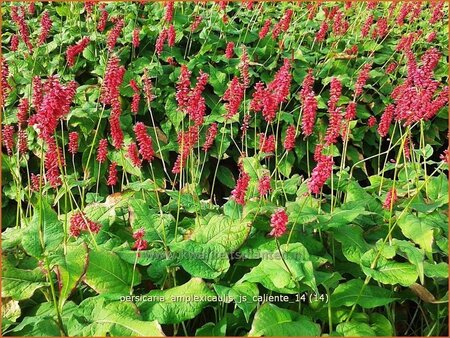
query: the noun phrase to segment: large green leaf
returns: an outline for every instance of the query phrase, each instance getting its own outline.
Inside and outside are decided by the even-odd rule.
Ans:
[[[402,232],[407,238],[412,240],[422,248],[428,253],[432,253],[433,233],[433,228],[432,224],[425,219],[427,218],[421,219],[416,216],[412,214],[407,214],[403,216],[398,218],[398,224],[402,231]]]
[[[362,255],[369,249],[369,245],[366,242],[363,237],[363,230],[359,226],[353,225],[344,225],[337,228],[332,228],[331,230],[333,233],[336,240],[341,243],[343,255],[351,262],[355,263],[359,263]]]
[[[388,304],[396,300],[393,293],[389,290],[379,287],[368,285],[366,285],[363,290],[364,282],[359,279],[353,279],[338,286],[330,297],[330,303],[332,307],[348,306],[352,306],[355,304],[362,306],[364,308],[372,308]]]
[[[368,324],[363,322],[355,321],[348,321],[350,322],[341,323],[337,325],[336,330],[338,334],[347,337],[372,336],[376,336],[376,334],[372,327]]]
[[[265,336],[320,336],[320,326],[311,321],[311,319],[292,311],[280,308],[270,303],[264,303],[258,310],[255,315],[250,332],[248,334],[249,337]]]
[[[151,210],[145,200],[135,199],[129,202],[128,209],[130,213],[130,223],[134,231],[144,227],[145,233],[145,239],[148,241],[159,241],[166,242],[173,238],[173,232],[169,231],[171,225],[175,220],[171,214],[164,214],[162,215]]]
[[[178,255],[181,266],[193,277],[199,277],[209,279],[214,279],[225,273],[230,267],[228,256],[224,247],[219,244],[206,243],[204,244],[195,242],[190,240],[172,244],[170,247],[172,251]]]
[[[250,230],[250,222],[238,219],[234,220],[229,217],[222,215],[214,215],[208,219],[203,218],[197,219],[197,224],[192,233],[190,239],[200,243],[215,243],[220,244],[225,248],[228,253],[235,251],[245,242]]]
[[[143,321],[141,317],[138,314],[138,310],[134,304],[130,302],[114,302],[94,309],[88,319],[92,323],[83,328],[82,333],[85,336],[105,337],[108,336],[147,336],[145,337],[165,336],[160,326],[157,321]]]
[[[64,236],[64,231],[63,224],[58,219],[56,212],[52,209],[48,203],[43,200],[42,203],[42,207],[37,203],[33,217],[29,225],[24,232],[22,239],[22,245],[25,251],[30,255],[36,257],[41,257],[44,252],[50,252],[54,250],[62,243]]]
[[[241,281],[248,281],[262,284],[267,289],[278,292],[294,294],[299,291],[296,282],[301,282],[307,285],[317,293],[317,288],[314,273],[313,263],[310,259],[307,249],[300,243],[293,243],[288,246],[284,245],[280,247],[283,258],[281,256],[279,251],[269,252],[265,253],[261,262],[248,273],[242,277]]]
[[[375,265],[371,267],[377,256],[375,250],[371,249],[361,257],[361,261],[360,264],[364,273],[380,283],[392,285],[399,284],[403,286],[410,286],[417,280],[418,274],[415,266],[407,262],[398,262],[387,259],[381,255],[379,255]]]
[[[133,280],[133,286],[139,284],[141,279],[138,271],[133,271],[133,265],[127,263],[121,259],[114,253],[113,253],[100,248],[89,252],[89,262],[85,278],[85,282],[97,292],[100,293],[113,293],[128,294],[132,282]]]
[[[53,257],[51,262],[56,265],[57,275],[59,283],[59,302],[61,308],[62,306],[81,279],[86,270],[88,259],[88,252],[86,244],[72,243],[66,247],[66,253],[61,252]]]
[[[215,293],[210,290],[202,279],[198,278],[193,278],[186,283],[182,285],[165,290],[152,290],[147,296],[148,300],[138,304],[143,316],[147,320],[156,320],[162,324],[175,324],[193,318],[199,314],[208,303],[215,298]]]
[[[234,301],[238,307],[242,310],[246,319],[248,323],[250,315],[257,306],[258,302],[256,298],[259,294],[258,288],[255,283],[246,282],[242,282],[236,284],[231,287],[227,287],[219,284],[213,285],[218,295],[224,299],[228,300],[227,303]]]
[[[2,298],[10,297],[14,300],[23,300],[31,297],[38,288],[50,285],[45,280],[44,275],[41,269],[37,268],[33,270],[23,270],[15,267],[6,259],[2,259]]]

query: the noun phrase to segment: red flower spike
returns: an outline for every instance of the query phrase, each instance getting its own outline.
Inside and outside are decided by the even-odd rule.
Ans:
[[[74,131],[74,132],[69,133],[69,142],[68,149],[69,153],[73,154],[74,156],[78,151],[78,141],[79,137],[78,132]]]
[[[117,183],[117,164],[116,162],[112,162],[109,167],[107,183],[108,186],[115,186]]]
[[[100,164],[106,161],[108,152],[108,143],[107,139],[101,139],[99,142],[99,146],[98,146],[96,159]]]
[[[152,141],[151,137],[147,134],[147,130],[145,126],[142,122],[138,122],[134,127],[134,132],[135,132],[139,147],[139,152],[142,156],[144,160],[146,160],[150,162],[153,160],[155,154],[153,148]]]
[[[277,238],[282,236],[286,231],[287,230],[288,216],[285,211],[284,209],[280,208],[273,215],[272,213],[270,224],[272,230],[269,234],[269,235]]]

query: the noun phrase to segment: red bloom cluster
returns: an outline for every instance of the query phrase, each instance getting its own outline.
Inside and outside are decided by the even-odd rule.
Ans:
[[[334,35],[339,36],[344,35],[347,31],[349,27],[349,23],[348,21],[344,19],[344,15],[339,9],[334,16],[333,19],[333,27],[332,27]]]
[[[147,134],[147,130],[145,126],[142,122],[138,122],[134,127],[134,130],[139,147],[139,152],[142,156],[144,160],[146,160],[150,162],[153,160],[155,154],[153,148],[152,140],[150,136]]]
[[[83,212],[79,211],[74,213],[71,217],[70,222],[70,234],[74,237],[79,237],[82,231],[87,231],[94,233],[98,233],[99,232],[101,228],[101,224],[95,222],[87,218],[85,214]]]
[[[228,42],[226,47],[225,56],[227,59],[231,59],[233,57],[234,53],[234,42]]]
[[[291,125],[287,128],[286,133],[286,134],[284,142],[284,148],[287,150],[285,151],[290,151],[294,149],[295,147],[296,129],[294,125]]]
[[[117,183],[117,164],[116,162],[112,162],[109,167],[107,183],[108,186],[115,186]]]
[[[427,37],[426,41],[429,43],[431,43],[435,39],[437,34],[435,33],[437,32],[431,32]]]
[[[376,22],[376,26],[374,29],[372,34],[372,38],[382,38],[386,36],[388,32],[388,26],[387,19],[385,18],[381,18]]]
[[[120,60],[116,55],[111,55],[107,65],[105,76],[101,89],[100,102],[111,105],[112,109],[109,119],[112,139],[113,139],[113,144],[116,149],[121,149],[123,142],[123,132],[120,125],[121,106],[119,98],[120,94],[119,90],[125,73],[125,68],[120,65]]]
[[[162,53],[164,45],[165,42],[168,36],[168,30],[166,29],[162,29],[156,41],[155,48],[155,50],[158,56]]]
[[[178,141],[180,153],[177,158],[173,168],[172,173],[178,174],[185,165],[190,152],[198,141],[198,126],[193,125],[195,126],[191,126],[187,132],[181,132],[178,136]]]
[[[40,181],[41,179],[39,174],[37,175],[36,175],[33,173],[31,173],[31,185],[30,187],[32,191],[39,191],[40,189]]]
[[[20,129],[18,133],[18,146],[19,154],[22,155],[28,152],[28,139],[26,130]]]
[[[361,37],[363,37],[363,38],[367,36],[370,30],[373,23],[374,18],[373,15],[369,15],[363,25],[361,29]]]
[[[131,79],[129,83],[129,84],[133,91],[133,94],[131,106],[131,111],[133,114],[137,114],[139,108],[140,96],[140,90],[135,80],[133,79]]]
[[[78,146],[79,137],[78,132],[74,131],[69,133],[69,140],[68,149],[69,153],[73,154],[73,155],[77,153],[79,144]]]
[[[250,83],[249,68],[249,60],[246,48],[243,45],[242,49],[242,53],[240,62],[239,67],[240,72],[240,76],[244,89],[248,87]]]
[[[32,99],[33,105],[35,110],[37,111],[39,110],[43,100],[43,86],[41,80],[38,76],[35,76],[32,81],[33,96]]]
[[[331,175],[334,162],[332,156],[327,156],[320,154],[319,160],[315,168],[313,169],[311,177],[308,183],[309,192],[318,195],[320,191],[327,180]]]
[[[195,17],[194,15],[194,19],[191,25],[190,29],[191,33],[195,31],[199,26],[202,21],[202,16],[200,16],[196,15]]]
[[[66,51],[66,57],[68,66],[71,67],[75,64],[75,60],[76,56],[77,56],[83,52],[83,51],[88,45],[90,41],[89,37],[85,37],[76,44],[68,47]]]
[[[271,19],[267,19],[264,23],[264,24],[259,33],[259,38],[262,39],[267,35],[270,29],[271,25]]]
[[[140,28],[135,28],[133,31],[132,40],[132,44],[135,49],[139,47],[140,42],[139,35],[140,32]]]
[[[29,118],[29,124],[36,126],[39,131],[39,137],[47,141],[52,138],[60,119],[67,115],[69,111],[71,103],[75,95],[77,86],[76,82],[72,81],[67,84],[67,86],[63,86],[55,76],[53,76],[48,78],[42,87],[38,85],[40,93],[36,95],[40,98],[36,101],[42,100],[35,108],[38,112]],[[36,84],[40,80],[35,80],[34,84]]]
[[[218,131],[217,123],[212,123],[208,129],[206,135],[206,139],[204,143],[202,149],[206,152],[210,149],[213,143]]]
[[[46,170],[46,177],[52,187],[55,188],[61,184],[60,171],[60,167],[65,166],[64,158],[62,154],[61,149],[58,147],[54,138],[50,137],[47,141],[47,145],[48,147],[47,151],[45,155],[44,165]]]
[[[43,14],[40,22],[41,28],[40,34],[38,40],[38,46],[42,45],[46,40],[51,29],[52,25],[52,21],[51,21],[49,12],[46,9]]]
[[[250,179],[250,177],[246,172],[242,171],[241,171],[234,190],[232,190],[231,194],[233,199],[239,204],[243,206],[245,205],[245,197],[248,187]]]
[[[111,31],[110,31],[108,35],[106,44],[109,52],[112,52],[116,44],[118,38],[123,28],[125,23],[123,18],[114,18],[115,19],[111,21],[115,22],[115,24]]]
[[[168,23],[172,22],[174,13],[174,2],[172,1],[170,1],[166,3],[165,7],[166,9],[164,18],[165,22],[169,22]]]
[[[315,37],[315,40],[318,42],[322,42],[325,38],[329,27],[326,21],[324,21],[320,27],[318,32],[317,33]]]
[[[387,194],[386,198],[383,204],[383,208],[386,210],[391,210],[396,202],[397,200],[397,194],[396,189],[392,188]]]
[[[253,93],[252,100],[250,104],[250,108],[252,111],[259,112],[261,111],[264,118],[267,122],[272,122],[276,115],[278,108],[281,103],[286,101],[289,94],[292,77],[290,73],[291,64],[289,59],[285,59],[282,67],[276,73],[273,81],[268,84],[265,89],[261,81],[255,85],[255,92]]]
[[[260,133],[259,136],[259,148],[260,152],[265,153],[274,153],[275,151],[276,144],[275,143],[275,136],[273,135],[271,135],[267,137],[266,136],[264,133]]]
[[[188,103],[186,108],[186,112],[188,115],[190,120],[197,126],[199,126],[203,124],[205,112],[206,112],[206,106],[205,99],[201,96],[208,82],[209,75],[201,70],[197,78],[197,82],[195,87],[189,92],[188,97]]]
[[[96,159],[100,164],[106,161],[108,152],[108,143],[107,139],[101,139],[99,142],[99,146],[98,146]]]
[[[239,79],[235,76],[229,84],[229,85],[223,96],[222,100],[226,101],[225,106],[227,112],[225,116],[226,120],[231,118],[238,113],[239,107],[244,97],[245,89],[244,85],[240,83]]]
[[[258,186],[258,191],[260,196],[262,197],[267,195],[271,190],[271,180],[269,175],[265,174],[259,179]]]
[[[10,47],[11,51],[17,51],[19,43],[19,37],[15,34],[13,34],[10,41]]]
[[[390,104],[386,108],[383,114],[382,114],[378,128],[378,132],[381,137],[385,137],[388,134],[391,123],[394,117],[394,105]]]
[[[138,147],[137,147],[136,143],[132,142],[134,143],[130,143],[127,148],[127,155],[130,159],[132,163],[135,167],[141,167],[142,163],[142,161],[139,157]]]
[[[144,250],[146,250],[148,247],[148,242],[144,239],[143,239],[145,235],[145,232],[143,228],[140,229],[133,233],[133,239],[135,239],[135,243],[133,245],[132,249],[139,251]]]
[[[28,119],[29,101],[27,98],[22,98],[19,103],[18,107],[17,118],[19,126],[24,125],[26,124]]]
[[[370,129],[371,128],[373,127],[376,126],[377,122],[377,120],[375,116],[370,116],[368,120],[368,123],[367,123]]]
[[[352,101],[347,106],[345,114],[345,119],[348,121],[352,120],[356,118],[356,109],[357,105],[356,102]]]
[[[144,75],[142,78],[143,85],[144,89],[144,95],[148,102],[152,102],[155,97],[152,93],[153,87],[152,82],[148,75],[146,68],[144,71]]]
[[[184,110],[188,107],[189,101],[189,94],[191,90],[190,87],[190,79],[191,73],[188,69],[186,65],[182,65],[180,70],[180,74],[176,86],[176,99],[178,104],[178,108],[182,111],[186,111]]]
[[[372,63],[366,63],[362,68],[358,76],[355,86],[355,97],[361,95],[363,91],[363,87],[367,81],[369,77],[369,73],[372,67]]]
[[[3,128],[2,133],[2,137],[3,143],[7,151],[7,153],[10,157],[13,153],[14,143],[14,134],[15,130],[14,126],[10,125],[4,125]]]
[[[12,19],[16,24],[18,26],[20,35],[23,41],[26,45],[29,50],[30,54],[32,51],[32,45],[30,39],[29,31],[28,26],[25,21],[25,12],[23,7],[12,6],[11,9],[11,17]],[[20,11],[22,13],[19,13],[19,9]]]
[[[397,63],[396,62],[392,62],[388,64],[386,68],[386,73],[388,74],[392,74],[390,73],[394,72],[397,67]]]
[[[176,32],[174,26],[175,25],[170,25],[167,31],[167,37],[168,45],[169,47],[173,47],[175,44],[176,36]]]
[[[436,3],[435,2],[432,6],[433,10],[432,15],[429,21],[432,25],[433,24],[439,21],[444,17],[445,13],[443,10],[442,10],[445,3],[444,1],[440,1]]]
[[[440,59],[440,54],[434,47],[425,52],[421,58],[421,66],[418,65],[414,56],[411,51],[407,51],[406,54],[408,61],[408,74],[406,80],[392,91],[391,96],[394,100],[395,106],[395,119],[404,121],[405,126],[421,120],[428,120],[434,117],[441,108],[447,104],[448,96],[447,87],[445,87],[439,92],[439,82],[433,79],[434,75],[433,73]]]
[[[291,20],[293,14],[293,10],[291,9],[287,9],[284,14],[280,21],[275,25],[272,31],[272,38],[275,39],[278,37],[281,32],[285,32],[288,30]]]
[[[282,236],[286,231],[287,230],[288,216],[285,211],[284,209],[280,208],[271,216],[270,227],[271,225],[272,229],[269,235],[277,238]]]
[[[100,11],[100,18],[98,23],[97,28],[100,32],[103,32],[105,30],[108,19],[108,13],[104,7],[103,5],[103,8],[101,6]],[[102,4],[104,5],[106,4]]]

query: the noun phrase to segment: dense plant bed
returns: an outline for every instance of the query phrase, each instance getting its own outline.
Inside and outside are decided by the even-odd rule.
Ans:
[[[164,335],[337,336],[448,335],[448,181],[447,177],[448,89],[448,5],[443,2],[278,2],[190,2],[154,3],[143,1],[108,3],[2,3],[2,333],[9,336],[159,336]]]

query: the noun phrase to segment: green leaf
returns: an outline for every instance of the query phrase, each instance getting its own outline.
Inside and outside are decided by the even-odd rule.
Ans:
[[[3,297],[1,306],[2,320],[2,332],[4,333],[5,329],[7,328],[18,319],[21,315],[21,309],[17,300],[14,300],[10,298],[4,298]]]
[[[47,202],[42,201],[42,208],[38,205],[36,205],[34,214],[29,226],[25,229],[22,241],[22,245],[25,251],[30,255],[38,258],[42,256],[44,252],[50,252],[54,250],[62,243],[64,236],[64,231],[63,224],[58,219],[56,212],[51,208]],[[42,237],[39,235],[41,231]]]
[[[133,276],[133,266],[123,261],[114,253],[98,248],[100,249],[89,251],[89,262],[85,278],[85,282],[98,293],[111,293],[128,294],[132,281],[134,281],[134,285],[140,284],[140,275],[138,271],[134,270],[134,279]]]
[[[234,301],[237,306],[242,310],[248,323],[251,314],[258,304],[258,302],[255,297],[259,296],[259,291],[257,286],[253,283],[247,282],[239,282],[231,287],[227,287],[219,284],[215,284],[214,287],[218,295],[224,299],[230,300],[227,303]]]
[[[60,286],[59,291],[59,304],[61,308],[76,286],[80,281],[85,271],[88,261],[88,250],[86,244],[72,243],[73,244],[67,245],[65,255],[62,251],[57,255],[53,256],[51,262],[56,265],[58,281]]]
[[[295,160],[295,156],[293,152],[288,152],[286,157],[285,155],[280,162],[278,164],[278,169],[282,175],[283,174],[285,177],[289,177],[291,173]]]
[[[229,217],[222,215],[214,215],[208,220],[203,217],[196,220],[197,225],[193,230],[190,239],[200,243],[215,243],[220,244],[225,247],[227,254],[235,251],[245,242],[250,230],[250,222],[238,219],[234,220]]]
[[[278,250],[271,252],[264,252],[262,261],[248,273],[242,277],[242,281],[258,282],[268,289],[276,292],[294,294],[298,292],[295,281],[301,282],[307,285],[318,294],[314,273],[313,263],[310,259],[307,249],[300,243],[291,243],[287,250],[285,244],[280,247],[284,262]]]
[[[94,336],[98,337],[115,336],[148,336],[146,337],[165,336],[160,326],[157,321],[143,321],[141,317],[138,314],[138,310],[134,304],[130,302],[115,302],[102,306],[95,307],[88,319],[92,323],[82,329],[83,336]]]
[[[196,317],[210,301],[207,299],[215,298],[215,293],[210,290],[202,279],[198,278],[194,278],[182,285],[165,290],[152,290],[147,296],[152,298],[138,305],[143,315],[146,320],[156,320],[162,324],[173,324],[180,323],[186,320]]]
[[[362,255],[369,250],[369,246],[366,242],[363,237],[363,230],[359,226],[353,225],[344,225],[340,227],[330,229],[333,233],[336,240],[341,243],[342,250],[345,257],[351,262],[355,263],[359,263]]]
[[[336,329],[337,333],[343,336],[348,337],[371,336],[376,336],[375,332],[369,324],[363,322],[355,321],[348,321],[350,322],[341,323],[337,325]]]
[[[236,183],[233,174],[230,169],[224,166],[219,166],[218,172],[217,173],[217,177],[220,182],[229,188],[234,188],[234,187]]]
[[[386,289],[379,287],[368,285],[366,285],[363,290],[364,282],[359,279],[353,279],[338,286],[330,297],[330,303],[332,307],[348,306],[352,306],[355,304],[362,306],[364,308],[372,308],[388,304],[396,300],[393,296],[392,292]]]
[[[403,216],[398,218],[398,224],[402,231],[402,232],[407,238],[412,240],[422,248],[428,253],[432,253],[432,245],[434,237],[433,234],[433,226],[426,219],[420,219],[416,216],[412,214],[407,214]]]
[[[372,249],[371,249],[361,257],[361,261],[360,264],[363,271],[366,275],[381,283],[385,284],[394,285],[399,284],[407,287],[413,284],[418,279],[418,274],[415,266],[406,262],[402,263],[387,259],[380,255],[374,267],[372,269],[372,264],[377,256],[376,252]]]
[[[25,270],[16,268],[7,260],[3,258],[2,273],[2,298],[10,297],[14,300],[20,300],[29,299],[38,288],[50,285],[45,280],[44,276],[41,269],[37,268],[33,270]]]
[[[224,73],[219,71],[214,67],[210,64],[209,71],[209,82],[212,86],[214,90],[214,93],[218,95],[218,96],[222,96],[226,90],[226,81],[227,75]]]
[[[227,323],[227,317],[222,317],[222,319],[217,323],[208,322],[201,327],[197,329],[195,335],[198,336],[210,336],[208,337],[224,336],[226,335]]]
[[[227,253],[225,249],[222,245],[218,244],[207,243],[203,244],[192,241],[183,241],[183,242],[172,244],[170,247],[172,251],[180,256],[180,263],[184,270],[194,277],[199,277],[209,279],[213,279],[218,277],[226,272],[230,266]]]
[[[308,317],[300,315],[298,313],[288,310],[280,308],[270,303],[265,303],[258,310],[255,315],[250,332],[248,334],[249,337],[265,336],[320,336],[320,326],[311,321]]]

